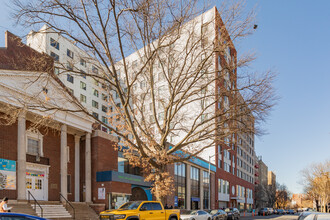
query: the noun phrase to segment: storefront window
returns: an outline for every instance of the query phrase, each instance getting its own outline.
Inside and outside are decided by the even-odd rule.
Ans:
[[[176,188],[175,195],[175,206],[176,208],[185,209],[186,207],[186,165],[183,163],[175,163],[174,169],[175,177],[174,176],[175,182],[175,190]]]
[[[203,205],[204,209],[209,209],[209,185],[210,181],[209,177],[209,173],[205,171],[203,171]]]
[[[125,158],[122,152],[118,152],[118,172],[131,174],[141,176],[143,176],[141,168],[137,167],[134,167],[129,164],[128,159]]]
[[[127,202],[129,202],[130,195],[126,194],[115,193],[111,193],[107,195],[109,195],[109,209],[117,209],[121,206]]]
[[[199,203],[200,193],[200,183],[199,178],[200,180],[199,170],[198,168],[191,166],[191,177],[190,175],[191,183],[191,209],[199,209],[200,205]]]

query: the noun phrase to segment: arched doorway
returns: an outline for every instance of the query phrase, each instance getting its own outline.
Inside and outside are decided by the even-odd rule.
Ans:
[[[144,201],[148,200],[147,194],[145,192],[142,188],[138,187],[134,187],[133,189],[132,187],[132,194],[130,198],[130,201],[142,201],[140,200]]]

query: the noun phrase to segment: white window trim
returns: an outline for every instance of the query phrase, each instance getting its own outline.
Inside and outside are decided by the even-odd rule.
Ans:
[[[39,151],[39,156],[42,157],[43,157],[44,153],[43,155],[43,136],[39,131],[38,129],[30,129],[26,130],[26,153],[29,154],[31,153],[28,153],[28,139],[33,139],[39,141],[40,148]]]

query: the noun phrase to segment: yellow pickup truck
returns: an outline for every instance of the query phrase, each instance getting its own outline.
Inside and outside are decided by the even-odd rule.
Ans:
[[[180,210],[172,209],[165,209],[161,203],[157,201],[132,201],[124,204],[118,209],[114,210],[107,210],[100,213],[100,220],[180,220]]]

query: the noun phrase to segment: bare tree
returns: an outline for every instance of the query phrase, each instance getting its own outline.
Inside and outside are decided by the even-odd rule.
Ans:
[[[147,181],[153,181],[153,192],[158,200],[169,193],[173,181],[166,169],[166,165],[187,160],[218,144],[229,146],[235,143],[237,133],[245,133],[262,134],[261,124],[265,121],[277,98],[272,87],[274,72],[254,73],[248,67],[255,58],[254,54],[246,54],[239,58],[233,44],[252,34],[255,15],[253,10],[247,14],[242,1],[222,5],[219,16],[214,7],[212,13],[196,16],[205,10],[200,8],[197,0],[184,1],[162,0],[79,0],[57,0],[27,1],[15,0],[15,15],[19,23],[29,26],[48,25],[44,31],[59,33],[72,41],[87,54],[81,58],[96,65],[101,71],[97,73],[92,71],[83,74],[102,84],[104,91],[110,97],[109,106],[113,106],[113,111],[109,113],[109,124],[95,118],[98,123],[106,127],[114,134],[118,135],[129,149],[125,152],[131,164],[144,168]],[[69,69],[66,64],[56,63],[60,74],[69,72],[78,75],[82,73],[72,64]],[[76,103],[80,111],[92,117],[91,112],[80,103]],[[114,92],[119,98],[120,104],[115,103]],[[37,106],[48,112],[47,105]],[[60,107],[60,111],[70,111],[70,108]],[[71,102],[78,102],[73,96]]]
[[[277,183],[276,197],[276,201],[275,203],[277,208],[287,208],[288,204],[290,201],[290,192],[288,190],[287,186],[285,184],[281,184]]]
[[[330,162],[328,159],[327,161],[315,164],[313,164],[301,171],[303,179],[302,183],[304,187],[305,193],[310,197],[315,200],[318,205],[317,204],[317,209],[323,212],[326,212],[327,206],[330,201]]]

